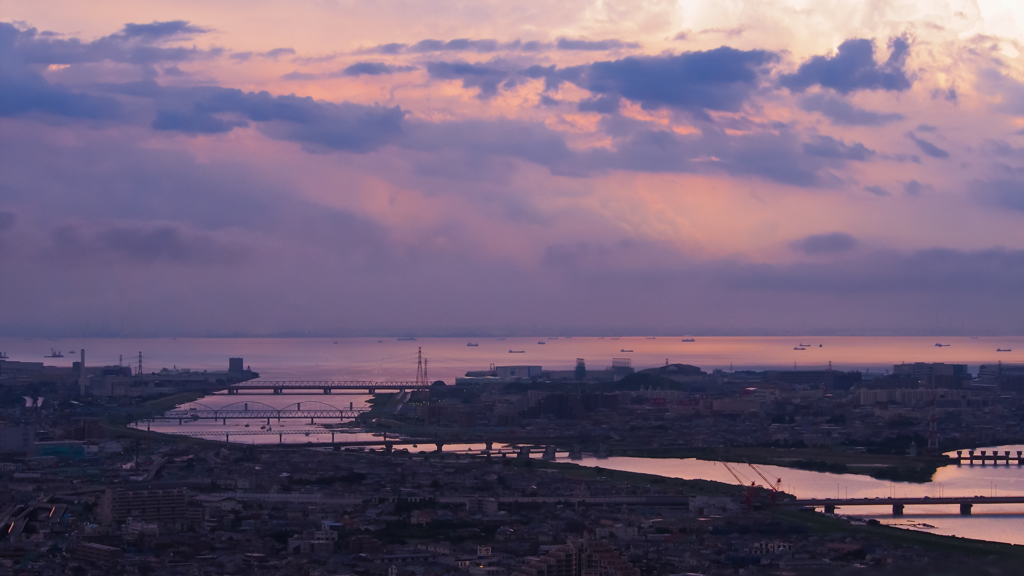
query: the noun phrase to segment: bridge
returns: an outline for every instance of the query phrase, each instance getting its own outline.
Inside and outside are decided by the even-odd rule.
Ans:
[[[321,392],[329,395],[335,391],[364,391],[372,395],[378,390],[388,390],[399,391],[428,389],[431,385],[424,381],[367,381],[309,380],[252,380],[235,384],[227,388],[228,394],[237,394],[254,391],[268,390],[275,394]]]
[[[279,420],[286,419],[309,418],[311,423],[315,423],[315,419],[352,419],[367,411],[367,408],[354,408],[350,401],[348,410],[320,402],[298,402],[279,409],[260,402],[250,401],[233,403],[219,408],[210,407],[197,401],[165,413],[158,419],[177,419],[180,425],[186,420],[195,420],[208,419],[221,420],[226,424],[226,419],[266,419],[268,424],[273,419]]]
[[[959,505],[960,515],[970,515],[974,505],[1024,504],[1024,496],[991,497],[976,496],[972,497],[941,497],[937,498],[925,497],[881,498],[848,498],[826,499],[800,499],[781,502],[777,505],[791,507],[822,507],[826,513],[834,513],[837,507],[852,506],[892,506],[892,512],[894,516],[903,516],[905,506],[912,505]]]
[[[968,450],[967,456],[964,456],[962,450],[957,450],[955,459],[960,465],[967,463],[973,466],[977,460],[979,464],[984,465],[990,462],[997,466],[1001,461],[1008,466],[1013,462],[1019,466],[1024,465],[1024,451],[1020,450],[1016,451],[1016,456],[1011,456],[1011,452],[1007,450],[1001,455],[994,449],[990,455],[986,450],[980,450],[977,454],[975,450]]]

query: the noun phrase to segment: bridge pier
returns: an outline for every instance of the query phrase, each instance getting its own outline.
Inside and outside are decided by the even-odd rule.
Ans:
[[[373,388],[368,388],[368,393],[372,395],[373,394],[375,394],[375,389]]]
[[[279,443],[282,444],[283,444],[283,433],[279,433]]]
[[[836,509],[836,505],[825,505],[824,508],[824,513],[829,514],[834,514]]]
[[[972,515],[972,510],[973,504],[969,503],[960,503],[960,515]]]
[[[324,388],[323,391],[324,394],[331,394],[332,392],[333,391],[329,388]]]
[[[178,420],[179,422],[179,426],[182,425],[182,419],[179,418]]]
[[[283,389],[281,388],[272,388],[273,394],[281,394],[283,393]]]
[[[1017,456],[1017,463],[1019,467],[1022,463],[1022,451],[1019,450],[1016,452]]]
[[[485,443],[486,449],[486,451],[490,452],[493,448],[493,442],[487,442]]]
[[[442,453],[444,444],[442,443],[437,443],[435,444],[436,448],[436,452],[438,453]]]
[[[393,444],[389,443],[384,444],[385,452],[385,453],[389,455],[392,454],[393,450]]]
[[[225,425],[226,425],[226,419],[225,417],[222,421],[222,424]]]
[[[893,516],[904,516],[904,504],[892,504],[892,512]]]
[[[225,441],[228,442],[229,442],[229,439],[230,433],[225,433]]]
[[[968,451],[969,459],[969,463],[972,467],[974,463],[974,458],[975,452],[974,450],[970,450]]]
[[[542,459],[552,461],[556,459],[556,445],[550,444],[545,446],[544,454]]]
[[[528,459],[530,452],[529,448],[525,446],[521,446],[517,455],[517,459]]]

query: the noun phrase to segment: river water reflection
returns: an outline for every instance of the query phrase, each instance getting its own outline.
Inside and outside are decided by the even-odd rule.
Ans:
[[[457,375],[493,364],[528,364],[560,369],[572,368],[576,358],[586,358],[588,367],[602,368],[618,357],[628,357],[637,369],[659,365],[667,361],[694,364],[709,372],[714,369],[819,368],[831,363],[836,369],[882,371],[899,362],[927,361],[968,364],[973,372],[980,363],[1021,360],[1020,352],[996,354],[997,347],[1024,351],[1024,337],[944,338],[951,347],[934,347],[935,337],[813,337],[811,349],[794,351],[794,344],[804,338],[776,337],[697,337],[695,342],[682,342],[679,337],[640,338],[545,338],[541,346],[536,338],[471,338],[480,346],[467,347],[465,338],[422,338],[412,343],[391,338],[231,339],[79,339],[58,341],[0,338],[0,349],[8,352],[13,360],[38,360],[53,347],[65,349],[87,348],[89,363],[116,364],[121,354],[130,359],[142,350],[148,371],[162,367],[185,366],[194,369],[224,370],[228,356],[241,356],[267,379],[360,379],[407,380],[413,378],[419,348],[430,360],[431,379],[441,378],[451,385]],[[765,466],[768,476],[782,478],[784,490],[803,498],[850,497],[1001,495],[1024,495],[1024,467],[988,466],[943,467],[928,484],[891,483],[859,475],[839,475]],[[1024,544],[1024,505],[975,506],[973,516],[960,516],[955,506],[908,506],[902,518],[892,518],[890,506],[844,508],[838,511],[942,534]],[[155,430],[172,433],[225,432],[233,442],[255,443],[274,442],[301,443],[330,441],[320,422],[296,421],[270,424],[273,433],[287,428],[298,433],[282,436],[259,429],[266,421],[229,421],[218,425],[209,421],[148,423]],[[721,464],[690,459],[651,459],[614,457],[606,459],[584,458],[580,464],[684,478],[736,482]],[[366,396],[336,396],[316,398],[342,408],[365,405]],[[266,395],[252,398],[280,408],[300,400],[313,400],[312,396],[270,398]],[[200,399],[203,404],[221,406],[244,399],[219,394]],[[736,468],[752,480],[760,479],[742,464]],[[356,434],[346,439],[371,440],[376,436]],[[522,355],[509,356],[509,349],[524,350]],[[1005,446],[997,449],[1017,451],[1022,446]],[[55,362],[69,365],[74,357]]]
[[[991,465],[947,466],[939,469],[932,482],[921,484],[881,481],[862,475],[813,472],[773,466],[758,466],[770,479],[781,478],[784,491],[800,498],[853,498],[991,496],[1024,496],[1024,466]],[[882,523],[927,531],[932,533],[1019,544],[1024,544],[1024,504],[976,505],[971,516],[961,516],[956,505],[907,505],[903,517],[892,517],[891,506],[859,506],[837,509],[838,514],[878,519]],[[701,479],[736,484],[735,479],[721,463],[694,459],[664,459],[621,457],[601,459],[586,456],[579,464],[610,469],[689,479]],[[745,464],[729,464],[742,477],[762,485],[763,481]],[[1024,446],[999,446],[986,449],[1021,451]]]

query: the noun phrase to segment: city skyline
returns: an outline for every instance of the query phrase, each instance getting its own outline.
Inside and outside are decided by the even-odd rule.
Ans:
[[[0,335],[113,335],[812,334],[1021,334],[1024,326],[1024,111],[1023,8],[997,2],[770,3],[430,3],[301,2],[284,9],[276,3],[105,2],[98,4],[10,2],[0,23],[0,200]]]

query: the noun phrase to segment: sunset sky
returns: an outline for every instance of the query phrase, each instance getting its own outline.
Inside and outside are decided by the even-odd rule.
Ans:
[[[126,335],[783,334],[1024,334],[1024,3],[1005,1],[658,1],[458,2],[340,1],[135,1],[5,0],[0,6],[0,335]]]

